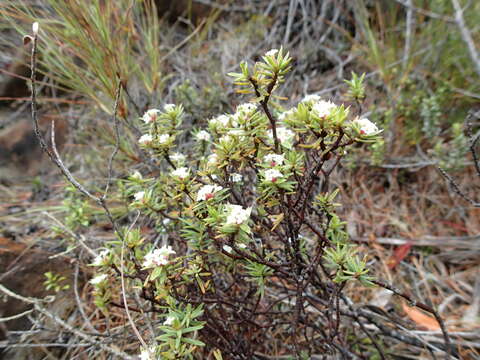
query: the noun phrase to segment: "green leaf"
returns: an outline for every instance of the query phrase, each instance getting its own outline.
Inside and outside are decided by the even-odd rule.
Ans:
[[[183,338],[182,340],[183,342],[191,344],[197,346],[204,347],[205,345],[206,344],[201,341],[196,339],[188,338]]]

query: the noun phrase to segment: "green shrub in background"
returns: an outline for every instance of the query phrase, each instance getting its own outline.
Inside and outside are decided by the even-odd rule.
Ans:
[[[392,147],[395,142],[404,153],[413,145],[421,145],[425,152],[431,150],[431,155],[444,165],[455,164],[457,170],[465,164],[464,156],[467,151],[463,133],[452,125],[463,123],[468,111],[480,96],[480,87],[477,74],[460,30],[455,22],[455,12],[451,1],[426,0],[412,3],[414,9],[409,14],[409,7],[394,1],[362,1],[356,2],[356,12],[358,28],[362,34],[363,42],[356,45],[361,53],[365,55],[364,65],[368,68],[379,71],[379,79],[370,83],[382,90],[383,100],[379,100],[372,109],[372,118],[384,127]],[[479,40],[478,27],[474,27],[480,20],[480,2],[459,1],[462,6],[469,5],[468,11],[464,12],[465,21],[475,40]],[[450,148],[456,148],[455,155],[450,152]]]
[[[106,1],[94,0],[86,2],[80,0],[68,1],[49,0],[33,6],[28,2],[6,0],[0,12],[4,19],[20,34],[24,33],[23,25],[32,23],[36,19],[42,19],[41,27],[44,41],[39,44],[41,56],[40,63],[50,79],[54,80],[59,88],[87,98],[106,113],[111,113],[118,79],[132,92],[132,97],[141,101],[141,106],[147,106],[162,90],[167,78],[163,72],[163,58],[170,50],[162,46],[160,37],[167,25],[160,19],[153,0],[139,1],[120,0],[116,1]],[[127,112],[129,101],[123,101],[120,108],[123,112]]]

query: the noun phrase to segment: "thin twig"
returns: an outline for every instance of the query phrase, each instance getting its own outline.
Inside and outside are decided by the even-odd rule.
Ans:
[[[45,315],[61,326],[69,331],[74,334],[90,343],[98,346],[104,350],[122,359],[130,360],[132,357],[125,353],[118,350],[112,348],[104,344],[90,336],[78,330],[44,308],[45,307],[40,304],[45,303],[50,303],[54,301],[55,297],[53,296],[48,296],[43,299],[22,296],[12,291],[1,284],[0,285],[0,291],[4,293],[9,296],[30,304],[33,304],[35,310]]]
[[[120,142],[119,126],[117,116],[117,112],[121,91],[121,82],[120,80],[117,86],[114,106],[113,115],[113,119],[115,135],[115,147],[109,159],[108,166],[108,170],[107,181],[102,199],[105,200],[108,192],[112,177],[113,165],[113,161],[115,157],[119,150]]]
[[[38,34],[34,31],[33,38],[33,43],[31,57],[31,71],[32,93],[31,97],[32,105],[32,116],[34,124],[34,131],[37,138],[43,151],[47,153],[50,158],[60,169],[62,173],[73,186],[83,194],[98,203],[104,210],[107,217],[111,223],[114,231],[121,239],[124,244],[125,238],[122,236],[109,208],[106,203],[105,196],[99,197],[93,195],[77,181],[63,163],[56,147],[54,123],[52,121],[51,134],[51,142],[52,152],[48,147],[39,130],[38,115],[36,97],[36,68],[37,46]],[[138,331],[128,311],[127,307],[127,316],[132,326],[135,333],[139,339],[142,345],[146,346],[146,344]],[[122,272],[122,290],[125,298],[125,291],[123,275],[123,269]],[[115,104],[118,105],[118,99],[120,95],[120,84],[119,86]],[[58,319],[58,322],[65,327],[69,325]],[[116,152],[114,151],[110,159],[113,161],[113,157]],[[46,314],[47,316],[52,317],[52,314]],[[123,265],[123,252],[122,254],[122,267]],[[36,309],[38,310],[43,313],[42,309]],[[124,302],[126,306],[126,300],[124,297]],[[114,110],[114,118],[116,119],[115,112]],[[110,182],[110,177],[107,181]]]
[[[473,206],[476,207],[480,207],[480,203],[471,198],[462,191],[459,186],[453,178],[443,169],[439,167],[437,167],[437,169],[441,174],[448,182],[449,184],[452,188],[454,192],[468,202]]]
[[[398,296],[403,298],[408,301],[412,305],[432,314],[435,318],[439,324],[444,338],[446,355],[446,360],[450,359],[451,351],[451,347],[450,338],[444,322],[436,310],[429,306],[421,302],[415,301],[411,297],[395,287],[394,286],[378,280],[372,280],[373,283],[383,288],[387,289],[391,291]]]
[[[427,16],[431,18],[440,20],[444,21],[448,23],[455,23],[455,19],[451,17],[441,14],[436,13],[413,5],[411,0],[394,0],[398,3],[410,10],[412,10],[420,14]]]
[[[143,346],[144,348],[149,349],[147,344],[141,335],[132,318],[130,312],[128,305],[126,296],[126,292],[124,272],[124,268],[123,266],[124,260],[125,238],[131,230],[140,216],[140,212],[138,212],[134,220],[131,225],[128,229],[126,234],[122,238],[121,256],[120,265],[120,275],[122,292],[122,296],[124,308],[128,319],[136,336]]]
[[[17,319],[22,317],[28,315],[34,311],[32,310],[28,310],[23,312],[12,316],[0,318],[0,323],[3,322],[5,322]]]
[[[476,51],[475,43],[473,39],[470,31],[465,22],[463,15],[463,11],[464,11],[458,1],[459,0],[451,0],[452,3],[455,10],[455,19],[456,23],[460,30],[463,41],[465,42],[468,48],[469,53],[472,60],[476,69],[477,74],[480,76],[480,54]]]
[[[407,4],[406,24],[405,37],[405,41],[403,59],[403,70],[406,71],[410,57],[412,37],[412,31],[414,27],[414,20],[413,13],[412,0],[406,0]]]

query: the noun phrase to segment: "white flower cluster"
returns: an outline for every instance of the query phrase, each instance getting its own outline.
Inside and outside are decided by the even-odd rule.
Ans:
[[[164,320],[163,325],[167,326],[172,325],[175,319],[175,317],[173,316],[169,316]]]
[[[135,170],[133,174],[132,173],[131,178],[138,180],[139,180],[143,179],[142,174],[137,170]]]
[[[277,127],[276,130],[277,137],[280,143],[286,144],[292,142],[295,136],[294,132],[284,127]],[[273,133],[271,129],[268,136],[272,139],[273,139]]]
[[[233,136],[229,135],[223,135],[218,141],[220,145],[227,146],[231,145],[231,143],[236,143],[236,139]]]
[[[209,125],[215,127],[213,128],[222,127],[226,127],[228,126],[230,121],[230,117],[226,115],[220,115],[210,120],[209,121]]]
[[[108,249],[104,249],[97,255],[91,265],[96,266],[101,266],[106,264],[106,262],[107,258],[110,253],[110,250]]]
[[[165,112],[170,112],[174,110],[175,110],[175,104],[165,104],[164,107]]]
[[[146,349],[142,349],[140,355],[140,360],[157,360],[155,357],[155,347],[153,346],[149,347],[151,348]]]
[[[209,141],[211,137],[209,133],[206,131],[204,130],[200,130],[196,135],[197,140],[200,141]]]
[[[257,105],[252,103],[244,103],[242,104],[237,106],[236,111],[237,114],[242,114],[249,115],[254,112],[257,108]]]
[[[227,245],[223,245],[223,250],[227,252],[228,253],[232,253],[233,249],[231,246]],[[248,245],[241,243],[236,246],[241,249],[246,249]]]
[[[307,94],[301,101],[301,103],[305,103],[309,102],[314,103],[318,102],[322,99],[321,98],[319,95],[313,94]]]
[[[379,131],[378,127],[372,122],[367,118],[358,118],[353,121],[359,128],[361,134],[364,135],[372,135],[378,133]]]
[[[273,167],[278,165],[282,165],[284,162],[284,156],[280,154],[268,154],[264,157],[263,161]]]
[[[215,185],[203,185],[199,190],[197,194],[197,201],[204,201],[213,198],[215,193],[223,189],[221,186]]]
[[[145,134],[141,136],[138,141],[140,145],[146,145],[150,144],[153,140],[153,136],[150,134]],[[168,134],[163,134],[158,137],[157,141],[159,145],[165,145],[170,139],[170,135]]]
[[[209,155],[207,159],[207,164],[212,165],[216,164],[218,161],[218,155],[216,153],[212,153],[214,154]]]
[[[280,50],[276,49],[272,49],[268,51],[267,51],[265,55],[268,56],[275,56],[278,52]]]
[[[141,136],[138,141],[140,145],[146,145],[150,144],[153,140],[153,139],[152,135],[148,134],[145,134]]]
[[[171,172],[171,175],[180,179],[183,180],[189,177],[190,173],[189,169],[186,167],[179,167]]]
[[[165,145],[170,139],[170,135],[168,134],[163,134],[158,137],[158,143],[161,145]]]
[[[90,280],[90,283],[95,286],[99,285],[103,283],[107,280],[108,277],[107,274],[101,274],[96,276]]]
[[[294,114],[296,110],[294,107],[293,109],[291,109],[282,113],[278,116],[278,120],[281,122],[285,121],[288,118]]]
[[[155,122],[155,121],[159,115],[160,115],[161,111],[157,109],[151,109],[147,111],[146,111],[143,116],[142,119],[145,123],[150,123]]]
[[[277,181],[278,179],[283,177],[283,175],[279,170],[275,169],[269,169],[265,171],[264,176],[265,180],[273,183]]]
[[[167,265],[169,262],[168,258],[170,254],[175,254],[175,251],[169,246],[163,246],[162,248],[153,250],[145,255],[143,264],[142,264],[144,268],[149,268]]]
[[[241,174],[236,173],[232,173],[231,175],[230,173],[230,181],[233,181],[231,182],[236,183],[242,181],[243,177]]]
[[[142,202],[144,199],[145,195],[145,191],[141,191],[136,193],[135,192],[134,197],[135,201],[137,201]]]
[[[318,116],[321,118],[324,118],[330,115],[334,109],[336,109],[337,106],[332,102],[330,101],[320,100],[316,102],[315,102],[312,107],[312,111]]]
[[[243,206],[230,204],[226,206],[227,214],[226,224],[229,225],[240,225],[249,219],[252,209],[251,207],[245,209],[242,207]]]
[[[181,154],[182,153],[175,152],[174,154],[173,152],[171,156],[170,154],[170,158],[173,162],[178,163],[184,163],[186,159],[185,155]]]

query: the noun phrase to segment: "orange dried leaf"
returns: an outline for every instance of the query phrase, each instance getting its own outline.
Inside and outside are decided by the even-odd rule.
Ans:
[[[413,307],[409,307],[403,302],[402,307],[407,316],[412,320],[418,325],[428,330],[435,331],[440,330],[440,326],[436,319],[432,317],[425,314],[419,310]]]
[[[387,261],[387,265],[390,269],[394,269],[408,254],[409,253],[412,246],[412,242],[407,242],[404,244],[399,246],[395,249],[394,253]]]

